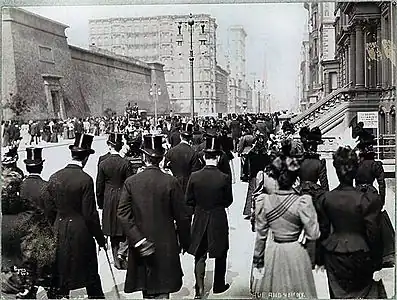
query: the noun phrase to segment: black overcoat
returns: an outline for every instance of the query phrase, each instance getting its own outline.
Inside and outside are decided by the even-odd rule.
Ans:
[[[198,155],[190,145],[184,142],[181,142],[166,153],[164,165],[170,168],[173,174],[178,180],[182,188],[184,193],[186,192],[187,183],[189,179],[192,172],[198,171],[201,167],[200,161]]]
[[[58,279],[60,286],[70,290],[86,287],[87,283],[92,281],[94,276],[98,275],[98,265],[95,238],[100,246],[105,245],[105,239],[101,227],[95,201],[94,184],[93,179],[79,166],[74,164],[70,164],[54,174],[49,178],[48,187],[49,200],[54,202],[57,214],[54,226],[58,242],[56,262],[57,266]]]
[[[232,188],[230,182],[229,176],[220,171],[216,166],[205,166],[202,170],[192,173],[188,185],[186,195],[186,203],[190,206],[194,207],[194,216],[192,228],[192,241],[188,251],[191,255],[196,255],[204,235],[207,231],[208,247],[209,257],[214,258],[222,257],[229,248],[229,241],[228,234],[229,230],[226,210],[224,209],[231,205],[233,201]]]
[[[183,193],[178,181],[172,176],[164,173],[158,167],[150,166],[139,173],[128,178],[125,182],[119,203],[118,214],[130,244],[128,260],[128,267],[124,291],[130,293],[141,290],[150,293],[171,293],[179,291],[182,285],[182,278],[183,274],[179,257],[180,247],[187,249],[190,243],[190,217],[185,209]],[[144,237],[155,244],[156,251],[149,267],[133,246]]]
[[[98,165],[98,169],[100,164],[103,160],[104,160],[110,156],[110,152],[107,152],[107,153],[99,157],[97,167]]]
[[[98,208],[103,210],[102,221],[102,228],[105,235],[113,237],[123,235],[122,227],[120,222],[117,217],[117,210],[121,193],[121,191],[125,181],[128,177],[133,175],[132,165],[118,154],[111,154],[99,164],[99,166],[96,181],[96,191]]]

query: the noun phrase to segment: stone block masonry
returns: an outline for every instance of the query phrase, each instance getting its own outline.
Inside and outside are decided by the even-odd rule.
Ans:
[[[63,118],[72,117],[101,116],[108,107],[119,114],[123,113],[128,102],[137,103],[140,108],[147,110],[149,114],[154,114],[154,99],[149,95],[150,89],[155,82],[159,86],[166,87],[162,63],[147,63],[136,60],[130,60],[110,54],[105,54],[68,45],[65,30],[68,26],[26,11],[21,9],[13,8],[4,8],[3,13],[3,63],[2,75],[3,81],[3,105],[12,100],[12,95],[19,95],[26,100],[28,109],[22,115],[23,119]],[[165,87],[158,98],[158,114],[164,114],[169,113],[169,96]],[[3,119],[11,119],[15,117],[10,110],[5,110]]]

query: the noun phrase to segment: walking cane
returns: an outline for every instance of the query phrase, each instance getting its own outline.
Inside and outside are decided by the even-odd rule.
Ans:
[[[113,271],[111,265],[109,257],[107,250],[106,248],[105,251],[105,252],[107,260],[109,267],[111,273],[115,288],[117,297],[117,299],[121,299],[117,285]]]

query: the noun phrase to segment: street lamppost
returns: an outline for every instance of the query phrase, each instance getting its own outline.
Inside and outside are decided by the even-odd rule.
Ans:
[[[189,57],[190,65],[190,73],[191,97],[191,117],[193,121],[194,119],[194,114],[195,110],[194,103],[194,63],[193,42],[193,27],[195,23],[194,19],[192,14],[189,15],[189,20],[186,22],[179,22],[178,29],[178,36],[182,36],[181,28],[183,23],[188,24],[190,28],[190,53]],[[205,25],[201,25],[201,34],[204,35],[205,31],[204,32]],[[205,40],[201,39],[200,40],[200,41],[204,41],[205,44]],[[182,43],[182,40],[177,41]]]
[[[153,97],[154,96],[155,114],[155,126],[157,126],[158,114],[157,110],[158,96],[162,95],[161,94],[161,90],[159,86],[158,89],[156,84],[155,82],[152,86],[152,87],[149,92],[149,95]]]

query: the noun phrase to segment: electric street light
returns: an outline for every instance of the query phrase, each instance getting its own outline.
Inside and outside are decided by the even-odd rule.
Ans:
[[[162,95],[161,94],[161,90],[159,86],[156,90],[156,83],[154,83],[152,88],[150,88],[149,93],[149,95],[153,97],[154,95],[155,112],[155,126],[157,126],[158,115],[157,114],[157,108],[158,96]]]
[[[178,29],[178,33],[179,39],[177,39],[177,42],[183,42],[181,29],[183,23],[188,24],[190,28],[190,54],[189,56],[191,76],[190,80],[191,88],[191,117],[193,121],[194,119],[194,110],[195,112],[194,103],[194,66],[193,61],[194,63],[193,42],[193,27],[195,23],[194,19],[192,14],[189,15],[189,20],[186,22],[179,22]],[[201,35],[205,35],[205,25],[203,25],[205,24],[201,25]],[[201,38],[200,37],[200,42],[203,40],[205,44],[205,39]]]

